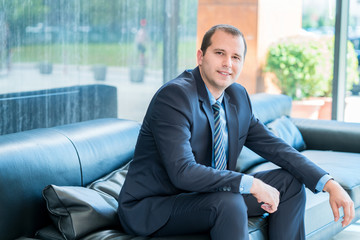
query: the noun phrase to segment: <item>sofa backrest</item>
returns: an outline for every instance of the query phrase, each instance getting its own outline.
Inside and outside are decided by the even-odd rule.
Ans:
[[[269,123],[283,116],[290,116],[291,112],[292,105],[292,101],[290,97],[286,95],[279,94],[257,93],[259,94],[254,94],[250,96],[254,114],[259,120],[265,124]]]
[[[50,219],[42,195],[43,188],[51,183],[60,186],[84,186],[97,179],[126,164],[132,157],[140,126],[137,122],[117,119],[100,119],[44,129],[38,129],[0,136],[0,217],[0,239],[5,240],[15,239],[21,236],[33,237],[36,230],[50,224]]]
[[[140,124],[134,121],[115,119],[100,119],[96,120],[60,126],[53,128],[63,134],[70,139],[76,150],[81,163],[82,179],[82,185],[85,186],[108,173],[126,164],[132,159],[135,147],[140,128]]]
[[[117,89],[113,86],[98,84],[92,85],[83,85],[34,91],[0,94],[0,135],[40,128],[44,128],[84,121],[101,118],[117,118]]]

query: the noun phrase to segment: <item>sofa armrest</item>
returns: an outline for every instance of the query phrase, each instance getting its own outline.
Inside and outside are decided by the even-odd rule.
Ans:
[[[349,152],[360,153],[360,123],[341,122],[333,120],[316,120],[306,119],[292,118],[293,123],[297,126],[301,133],[303,137],[304,141],[306,145],[306,149],[321,150],[331,150],[336,151]]]

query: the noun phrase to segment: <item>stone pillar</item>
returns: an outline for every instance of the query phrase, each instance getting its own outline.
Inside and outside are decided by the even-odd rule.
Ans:
[[[248,48],[244,68],[242,73],[237,81],[245,87],[250,94],[258,92],[274,92],[271,83],[266,82],[263,77],[262,70],[265,60],[267,48],[273,42],[282,37],[299,34],[301,30],[302,12],[302,1],[300,0],[211,0],[198,0],[198,7],[197,48],[200,49],[202,37],[211,26],[218,24],[231,24],[238,28],[244,33]]]

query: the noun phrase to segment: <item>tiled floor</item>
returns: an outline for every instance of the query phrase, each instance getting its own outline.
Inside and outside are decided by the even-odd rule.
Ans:
[[[360,220],[346,228],[345,230],[341,232],[333,238],[330,240],[360,240]]]

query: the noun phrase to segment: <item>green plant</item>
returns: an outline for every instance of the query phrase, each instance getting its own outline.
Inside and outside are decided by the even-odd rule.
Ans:
[[[278,85],[283,93],[290,96],[294,99],[300,99],[312,96],[331,96],[332,89],[333,69],[334,42],[333,38],[323,37],[297,36],[283,39],[270,47],[267,57],[265,71],[274,73],[278,81]],[[357,58],[352,44],[348,41],[347,68],[347,85],[349,90],[352,83],[358,81]]]

